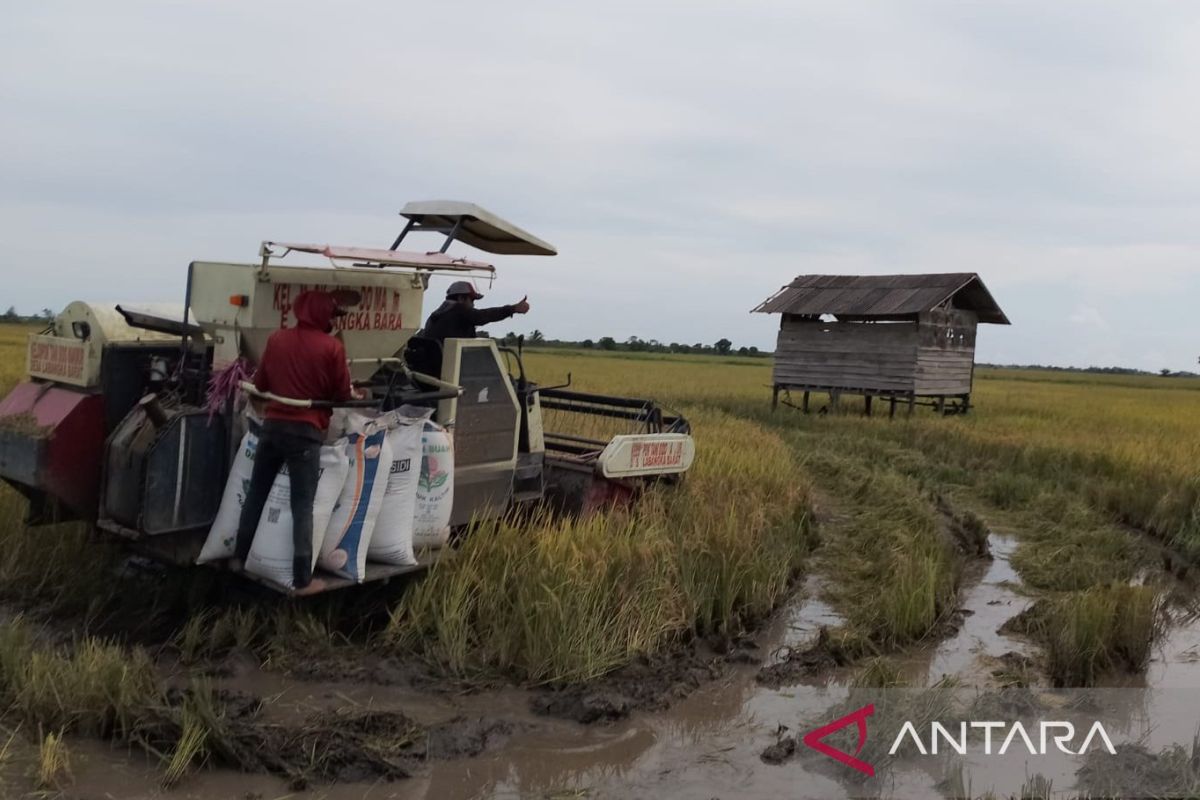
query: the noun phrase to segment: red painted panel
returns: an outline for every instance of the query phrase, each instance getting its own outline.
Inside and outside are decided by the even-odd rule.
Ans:
[[[625,507],[630,505],[635,495],[635,489],[629,482],[607,479],[594,473],[587,487],[581,512],[584,517],[596,512]]]
[[[96,517],[105,437],[105,419],[103,397],[98,394],[89,394],[49,384],[27,382],[17,386],[0,403],[0,416],[30,413],[45,430],[38,434],[17,438],[26,440],[31,449],[37,448],[38,440],[45,440],[42,462],[38,466],[39,488],[54,496],[76,513],[88,519]]]

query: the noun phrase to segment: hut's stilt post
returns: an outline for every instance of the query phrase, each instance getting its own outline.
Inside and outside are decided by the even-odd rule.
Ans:
[[[802,397],[802,413],[807,414],[809,413],[810,401],[810,391],[804,390]]]
[[[938,415],[944,415],[945,411],[945,404],[946,398],[943,394],[937,397],[935,404],[935,410]]]
[[[913,413],[915,406],[915,400],[916,398],[915,393],[910,393],[908,397],[908,401],[906,414],[911,417]]]
[[[865,396],[865,415],[869,417],[872,415],[872,406],[873,396],[869,394]]]
[[[775,385],[773,388],[772,397],[771,408],[772,412],[776,411],[778,406],[779,386]]]
[[[889,418],[894,418],[896,410],[896,397],[893,393],[890,397],[889,406]]]
[[[970,393],[962,395],[962,400],[961,413],[964,414],[968,413],[970,409]]]

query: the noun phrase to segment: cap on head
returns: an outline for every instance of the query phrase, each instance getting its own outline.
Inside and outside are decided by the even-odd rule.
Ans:
[[[446,293],[446,298],[453,298],[459,296],[469,296],[476,300],[482,299],[483,295],[477,292],[469,282],[465,281],[456,281],[449,286]]]

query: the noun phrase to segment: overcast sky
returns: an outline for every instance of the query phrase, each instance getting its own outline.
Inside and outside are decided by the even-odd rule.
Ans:
[[[772,347],[778,318],[746,312],[796,274],[978,271],[1014,324],[985,327],[978,356],[986,361],[1194,369],[1200,343],[1200,5],[1189,2],[727,2],[298,2],[54,2],[5,3],[0,61],[0,302],[28,312],[77,300],[181,301],[186,264],[193,259],[253,260],[262,238],[386,247],[401,226],[395,211],[408,199],[474,200],[558,246],[557,258],[496,257],[500,275],[484,304],[530,298],[532,313],[493,331],[542,329],[551,338],[628,337]]]

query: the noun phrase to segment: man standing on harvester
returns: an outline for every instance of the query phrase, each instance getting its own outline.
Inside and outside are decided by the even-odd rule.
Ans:
[[[526,297],[516,304],[490,308],[474,308],[475,301],[483,298],[468,281],[458,281],[451,284],[446,293],[446,299],[429,317],[423,329],[416,335],[429,339],[436,340],[440,346],[446,338],[475,338],[477,334],[476,327],[507,319],[517,314],[525,314],[530,310]]]
[[[269,492],[281,467],[286,464],[290,480],[290,498],[294,529],[294,585],[296,594],[310,594],[322,590],[321,582],[312,578],[313,507],[320,473],[320,449],[332,414],[328,408],[303,408],[272,401],[266,403],[265,419],[258,441],[252,475],[239,520],[235,558],[242,565],[247,557]],[[355,292],[305,291],[298,296],[294,305],[296,326],[275,331],[268,339],[253,381],[257,390],[292,399],[344,402],[358,395],[352,388],[344,345],[332,334],[334,317],[348,313],[339,306],[358,303]]]

